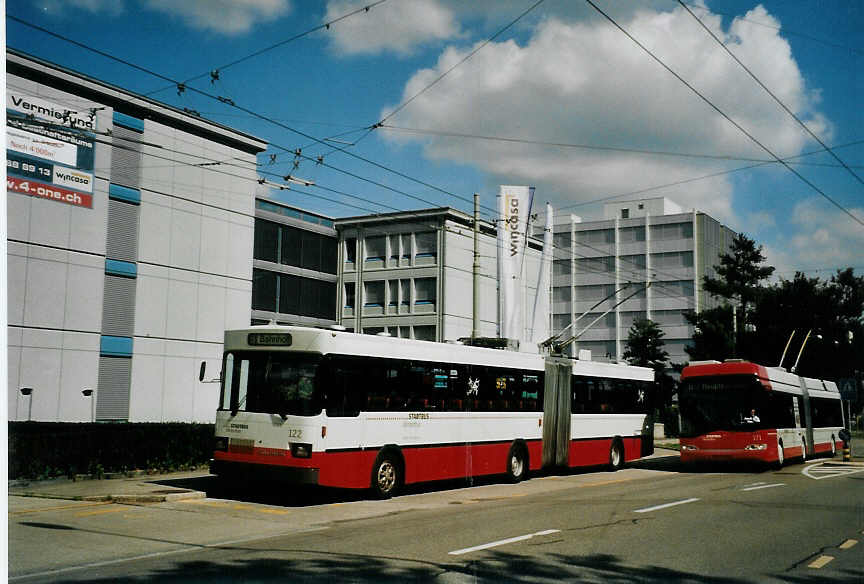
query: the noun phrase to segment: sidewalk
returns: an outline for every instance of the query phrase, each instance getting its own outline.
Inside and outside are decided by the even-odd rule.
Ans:
[[[206,498],[205,492],[166,485],[165,482],[204,477],[209,476],[206,468],[194,471],[160,474],[141,474],[140,476],[98,479],[85,478],[80,480],[58,479],[26,481],[22,480],[9,481],[8,495],[15,496],[50,498],[86,501],[111,501],[119,503],[154,503],[187,499]]]

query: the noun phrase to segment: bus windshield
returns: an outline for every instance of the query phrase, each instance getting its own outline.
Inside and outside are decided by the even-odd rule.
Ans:
[[[224,359],[222,392],[220,400],[220,410],[240,411],[288,415],[318,415],[322,409],[319,375],[320,355],[299,353],[248,351],[226,352]]]
[[[720,376],[688,379],[683,382],[679,390],[679,399],[681,418],[681,435],[685,437],[694,437],[717,430],[747,431],[770,427],[774,417],[769,402],[769,393],[755,378],[739,376]]]

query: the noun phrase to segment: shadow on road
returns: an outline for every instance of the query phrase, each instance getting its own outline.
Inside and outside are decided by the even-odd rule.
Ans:
[[[385,555],[324,553],[298,549],[247,550],[243,556],[237,557],[237,549],[228,548],[224,560],[179,562],[170,567],[128,577],[106,574],[102,577],[82,573],[80,578],[70,577],[62,582],[209,582],[325,582],[329,584],[341,582],[435,582],[439,583],[526,582],[592,582],[648,584],[663,583],[746,584],[765,581],[764,574],[745,579],[690,573],[652,565],[636,566],[624,565],[615,555],[599,554],[579,556],[552,554],[526,556],[504,553],[487,553],[481,558],[464,562],[432,562],[389,557]],[[833,577],[823,575],[772,575],[772,582],[807,583],[860,582],[864,571],[852,569]],[[250,553],[260,557],[249,557]]]

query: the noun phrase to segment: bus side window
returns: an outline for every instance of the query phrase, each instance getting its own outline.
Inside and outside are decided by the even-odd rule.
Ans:
[[[322,364],[322,368],[328,369],[329,373],[324,377],[328,380],[322,384],[326,387],[326,411],[328,416],[335,417],[357,417],[361,409],[366,409],[366,391],[371,382],[370,377],[374,377],[376,368],[361,364],[358,360],[348,357],[333,357],[329,363]]]

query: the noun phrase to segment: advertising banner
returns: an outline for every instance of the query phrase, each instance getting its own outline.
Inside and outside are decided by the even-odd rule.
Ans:
[[[502,185],[499,192],[498,203],[500,220],[498,234],[499,291],[501,327],[500,336],[504,338],[520,339],[524,338],[524,316],[523,274],[528,222],[535,188],[526,186],[512,186]]]
[[[47,139],[48,138],[33,133],[15,128],[9,127],[7,131],[7,149],[12,151],[47,160],[73,166],[77,163],[77,147],[64,141]]]
[[[30,180],[9,176],[7,179],[7,191],[15,192],[36,197],[48,199],[80,207],[92,208],[92,195],[78,192]]]
[[[36,119],[46,120],[54,124],[68,126],[72,128],[94,131],[96,127],[96,120],[95,115],[89,112],[81,112],[73,110],[43,99],[11,91],[7,91],[6,109],[16,111],[31,116]]]
[[[94,185],[94,142],[92,133],[96,127],[96,114],[79,112],[39,98],[7,90],[7,133],[7,191],[60,202],[78,207],[92,208]]]

